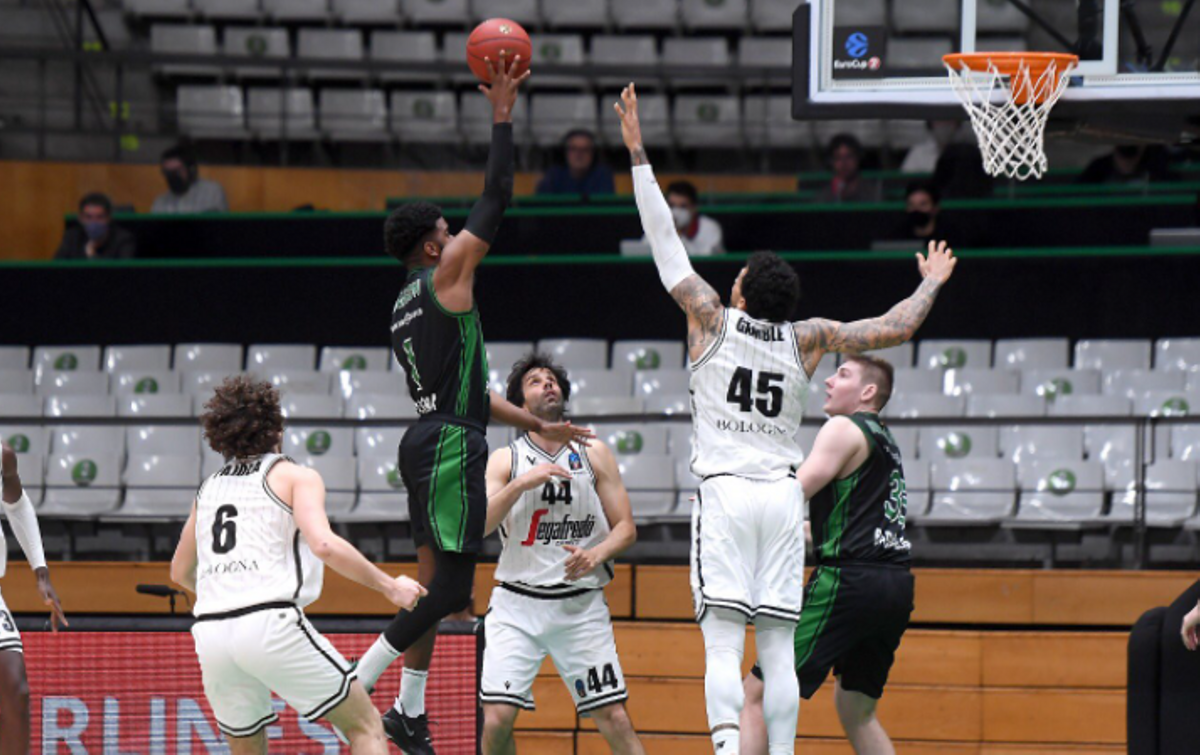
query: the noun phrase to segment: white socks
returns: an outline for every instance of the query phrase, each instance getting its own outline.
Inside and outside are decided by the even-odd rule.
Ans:
[[[794,665],[794,644],[795,624],[772,619],[760,618],[756,623],[756,637],[758,662],[763,671],[764,681],[763,713],[768,735],[768,752],[772,755],[779,753],[794,753],[799,707],[799,688]]]
[[[425,713],[425,689],[429,671],[416,670],[405,667],[402,674],[400,693],[396,699],[394,707],[406,716],[411,717],[416,717]]]
[[[385,672],[389,665],[399,657],[400,652],[394,649],[382,634],[359,660],[357,666],[357,677],[368,693],[372,690],[380,676]]]
[[[744,702],[744,693],[741,672],[746,630],[744,618],[739,614],[721,609],[709,609],[699,624],[704,637],[706,654],[705,689],[707,716],[715,753],[719,755],[736,755],[740,748],[740,717]]]

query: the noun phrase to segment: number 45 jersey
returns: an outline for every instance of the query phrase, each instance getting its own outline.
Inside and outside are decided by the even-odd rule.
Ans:
[[[777,480],[795,471],[804,455],[795,439],[801,422],[809,384],[791,323],[774,323],[753,319],[740,309],[725,308],[723,324],[715,341],[691,367],[693,433],[692,472],[702,479],[724,474],[759,480]]]
[[[230,461],[202,483],[196,498],[196,532],[198,560],[196,578],[197,598],[193,613],[198,617],[225,613],[272,603],[288,603],[303,608],[320,596],[323,578],[323,565],[311,552],[293,517],[292,510],[267,485],[267,475],[277,463],[293,461],[284,455],[268,454],[262,456]]]
[[[502,549],[494,579],[516,592],[545,597],[556,597],[604,587],[613,577],[612,563],[604,563],[591,573],[574,582],[566,583],[564,565],[570,555],[563,546],[571,545],[586,549],[604,540],[610,532],[610,526],[595,488],[595,475],[584,448],[564,446],[556,455],[550,455],[531,441],[528,435],[524,435],[509,445],[512,456],[511,480],[543,463],[553,463],[570,472],[572,480],[556,478],[537,489],[524,493],[500,524]]]

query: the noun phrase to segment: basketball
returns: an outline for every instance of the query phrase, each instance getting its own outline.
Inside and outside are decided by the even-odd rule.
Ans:
[[[532,47],[529,36],[523,27],[510,19],[494,18],[482,22],[470,34],[467,45],[467,60],[472,71],[483,83],[490,83],[491,75],[485,58],[490,59],[495,65],[503,51],[507,61],[512,61],[518,54],[521,58],[519,68],[513,71],[513,75],[519,75],[529,68]]]

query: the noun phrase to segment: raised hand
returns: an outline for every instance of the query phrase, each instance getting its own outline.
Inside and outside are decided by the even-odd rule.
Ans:
[[[59,598],[50,580],[48,569],[38,569],[36,573],[37,581],[37,588],[44,604],[50,608],[51,614],[50,620],[52,632],[57,632],[60,626],[64,628],[69,626]]]
[[[596,437],[594,432],[590,428],[574,426],[570,421],[554,423],[544,423],[537,433],[548,440],[559,443],[571,444],[576,443],[585,447],[590,445],[589,441]]]
[[[1195,651],[1200,643],[1198,636],[1197,625],[1200,624],[1200,603],[1195,608],[1194,606],[1185,617],[1181,629],[1181,633],[1184,645],[1188,650]]]
[[[919,270],[923,278],[932,279],[940,284],[946,282],[951,276],[958,261],[945,241],[929,241],[927,256],[920,253],[916,254]]]
[[[614,104],[614,109],[620,119],[623,140],[634,159],[634,164],[640,164],[645,161],[645,156],[637,110],[637,97],[634,83],[630,83],[621,93],[621,102]]]
[[[489,58],[484,58],[491,74],[490,85],[480,83],[479,88],[493,105],[493,123],[511,122],[511,113],[517,97],[519,87],[531,74],[530,69],[518,76],[511,75],[517,70],[522,57],[517,54],[509,64],[506,60],[506,54],[502,51],[499,56],[499,61],[493,61]]]

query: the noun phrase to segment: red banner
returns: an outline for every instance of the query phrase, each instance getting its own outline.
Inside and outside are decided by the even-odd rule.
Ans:
[[[57,635],[32,631],[22,635],[32,699],[31,714],[33,752],[48,755],[195,755],[228,752],[204,694],[192,638],[188,632],[65,632]],[[471,635],[439,635],[427,689],[427,706],[435,747],[441,755],[473,755],[476,751],[476,639]],[[306,722],[278,698],[273,700],[281,720],[267,729],[270,752],[291,755],[329,755],[350,752],[337,739],[328,724]],[[383,712],[391,705],[400,685],[402,658],[380,680],[372,697]],[[375,639],[375,634],[329,634],[329,638],[346,658],[361,656]]]

